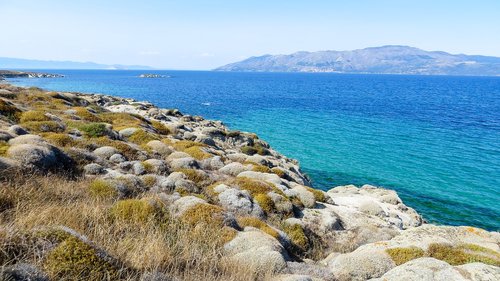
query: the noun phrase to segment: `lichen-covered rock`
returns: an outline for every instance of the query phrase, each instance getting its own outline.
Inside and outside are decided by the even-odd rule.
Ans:
[[[8,132],[15,135],[19,135],[17,136],[28,134],[28,133],[25,129],[18,125],[12,125],[12,126],[8,128]]]
[[[219,169],[219,173],[220,171],[221,173],[233,176],[236,176],[242,172],[252,170],[251,165],[244,165],[238,162],[231,162],[224,166]]]
[[[120,153],[119,152],[116,148],[109,146],[103,146],[94,150],[93,153],[98,156],[104,159],[109,159],[112,155]]]
[[[259,217],[263,217],[264,213],[258,204],[254,204],[251,197],[247,191],[242,191],[234,188],[230,188],[225,190],[218,195],[219,202],[223,208],[230,212],[237,214],[244,215],[253,215]]]
[[[32,170],[36,169],[45,170],[54,168],[58,166],[57,156],[54,150],[49,147],[45,146],[34,145],[28,144],[20,144],[18,145],[14,145],[9,147],[7,151],[7,155],[12,159],[18,162],[24,168]]]
[[[49,277],[41,270],[34,265],[26,263],[19,263],[1,268],[0,269],[0,280],[19,281],[49,281]]]
[[[310,208],[312,208],[316,205],[316,201],[313,193],[304,187],[305,186],[298,185],[291,189],[296,192],[297,196],[305,207]]]
[[[255,228],[247,227],[245,231],[239,232],[234,239],[227,243],[224,248],[230,259],[232,261],[240,265],[251,269],[257,272],[278,272],[283,270],[286,266],[286,260],[288,257],[286,251],[280,243],[271,236]]]
[[[487,265],[483,263],[475,262],[476,263],[471,263],[458,266],[454,266],[463,276],[469,280],[476,281],[493,281],[500,280],[500,267],[491,265]]]
[[[173,170],[184,169],[190,169],[199,167],[197,162],[194,158],[190,157],[186,157],[184,158],[180,158],[172,159],[169,164],[170,164],[170,166]]]
[[[156,140],[153,140],[149,142],[145,145],[154,151],[165,157],[169,155],[173,152],[168,145],[160,141]]]
[[[113,154],[110,158],[109,156],[109,161],[110,161],[114,163],[121,163],[126,161],[125,157],[123,155],[116,153],[118,154]]]
[[[166,163],[164,160],[154,159],[147,159],[149,160],[145,160],[143,163],[146,167],[146,169],[148,173],[163,174],[169,171]]]
[[[336,278],[341,281],[346,281],[350,280],[357,281],[366,280],[372,278],[376,278],[381,276],[388,271],[396,266],[396,265],[389,255],[382,249],[374,247],[366,247],[369,245],[365,245],[350,253],[339,255],[330,262],[328,266]]]
[[[119,131],[120,136],[127,138],[129,137],[133,134],[139,130],[139,128],[126,128]]]
[[[11,146],[23,144],[38,145],[44,145],[44,146],[48,144],[43,138],[37,135],[27,134],[26,134],[10,139],[8,142]]]
[[[180,198],[173,202],[169,208],[171,212],[174,216],[179,216],[183,214],[184,212],[198,204],[202,204],[207,202],[206,201],[200,198],[193,196],[186,196]]]
[[[84,168],[83,167],[85,174],[94,175],[98,175],[106,173],[105,172],[105,168],[100,165],[96,163],[92,163],[85,165]]]
[[[447,281],[451,280],[460,281],[472,280],[467,278],[466,278],[456,269],[447,263],[433,258],[419,258],[394,268],[381,276],[380,278],[371,280],[376,281],[394,281],[398,280],[417,281]]]

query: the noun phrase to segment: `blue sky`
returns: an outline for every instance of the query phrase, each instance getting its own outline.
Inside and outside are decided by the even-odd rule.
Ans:
[[[0,45],[0,56],[52,60],[92,61],[102,63],[139,64],[168,69],[209,69],[255,55],[289,53],[304,50],[308,51],[327,50],[345,50],[392,44],[413,46],[428,50],[440,50],[456,53],[476,54],[500,56],[500,0],[477,0],[473,1],[457,0],[381,0],[323,1],[311,0],[239,1],[235,0],[185,1],[98,1],[0,0],[0,19],[2,23]]]

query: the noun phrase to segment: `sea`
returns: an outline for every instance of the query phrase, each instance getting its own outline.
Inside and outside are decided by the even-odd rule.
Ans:
[[[358,185],[369,184],[396,190],[405,203],[418,211],[429,222],[439,224],[476,226],[490,230],[500,230],[500,77],[477,77],[343,74],[325,73],[252,73],[191,71],[57,70],[47,70],[46,72],[64,74],[65,78],[23,79],[9,79],[12,84],[40,87],[49,90],[100,93],[149,101],[163,108],[177,108],[184,113],[222,121],[233,129],[256,133],[278,151],[299,161],[303,170],[311,177],[315,188],[326,190],[336,186],[351,184]],[[163,74],[169,78],[138,78],[143,73]]]

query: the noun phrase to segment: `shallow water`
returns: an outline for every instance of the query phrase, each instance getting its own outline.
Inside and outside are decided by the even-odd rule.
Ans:
[[[153,71],[173,77],[155,79],[137,78],[141,71],[64,70],[55,72],[65,74],[66,78],[46,79],[11,79],[14,84],[36,86],[53,90],[102,93],[150,101],[162,107],[175,107],[186,113],[222,120],[233,128],[257,133],[279,151],[300,161],[303,169],[312,177],[315,187],[327,190],[333,186],[353,183],[359,185],[367,183],[397,190],[404,201],[432,222],[457,225],[471,225],[493,230],[500,230],[500,77],[401,76],[393,75],[294,74],[274,73],[230,73],[183,71]]]

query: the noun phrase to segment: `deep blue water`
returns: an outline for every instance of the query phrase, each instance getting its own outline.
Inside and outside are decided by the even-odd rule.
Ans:
[[[187,71],[154,71],[173,76],[167,79],[145,79],[137,78],[141,71],[77,71],[66,70],[54,72],[65,74],[67,78],[51,79],[11,79],[15,84],[35,86],[53,90],[102,93],[150,101],[162,107],[175,107],[186,113],[222,120],[234,129],[256,132],[280,152],[299,160],[304,171],[312,177],[315,187],[327,190],[333,186],[353,183],[359,185],[367,183],[397,190],[404,201],[422,214],[428,221],[445,224],[478,226],[491,230],[500,230],[500,77],[467,77],[321,74],[193,72]]]

